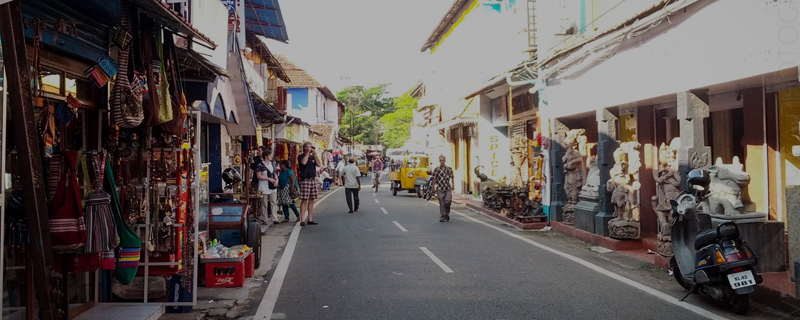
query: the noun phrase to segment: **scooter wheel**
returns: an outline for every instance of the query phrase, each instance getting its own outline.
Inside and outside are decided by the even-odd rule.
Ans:
[[[746,314],[749,309],[749,296],[745,294],[741,295],[738,295],[734,296],[731,302],[732,306],[733,304],[733,312],[739,315],[743,315]]]
[[[673,275],[676,280],[680,286],[687,290],[691,290],[693,288],[687,283],[686,283],[678,266],[674,256],[670,260],[669,265],[672,266],[673,271]]]

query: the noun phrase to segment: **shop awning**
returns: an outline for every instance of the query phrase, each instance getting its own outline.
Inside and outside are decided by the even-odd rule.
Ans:
[[[253,102],[257,122],[260,124],[271,124],[284,123],[284,117],[272,106],[267,102],[263,100],[254,93],[250,91],[250,97]]]
[[[288,44],[288,37],[278,0],[244,0],[245,12],[245,26],[246,30],[252,30],[255,34]]]
[[[140,9],[148,14],[152,18],[157,20],[161,24],[175,32],[186,35],[203,42],[212,49],[215,49],[217,45],[205,35],[201,33],[188,22],[186,20],[180,13],[171,9],[170,4],[162,0],[129,0],[136,4]]]
[[[217,66],[199,53],[190,49],[176,48],[177,57],[180,63],[181,69],[181,74],[188,77],[194,76],[213,81],[218,76],[228,77],[228,75],[225,70]]]

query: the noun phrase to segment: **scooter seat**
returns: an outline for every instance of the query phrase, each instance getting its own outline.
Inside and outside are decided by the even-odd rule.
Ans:
[[[707,230],[701,231],[697,234],[694,245],[696,251],[714,242],[717,238],[717,234],[716,230]]]

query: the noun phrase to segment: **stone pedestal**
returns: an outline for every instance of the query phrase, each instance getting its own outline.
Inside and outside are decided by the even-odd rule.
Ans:
[[[628,221],[613,219],[609,221],[609,235],[611,238],[623,240],[628,239],[640,239],[640,222],[636,221]]]
[[[606,109],[602,109],[596,111],[596,119],[598,123],[598,138],[597,151],[599,175],[599,207],[600,211],[595,215],[595,233],[604,236],[609,236],[608,222],[613,218],[614,209],[611,200],[611,194],[606,186],[607,182],[610,178],[610,170],[614,163],[613,153],[619,145],[617,141],[618,137],[618,131],[617,127],[618,117]]]
[[[674,253],[671,240],[671,236],[658,235],[657,238],[658,241],[657,246],[657,253],[664,257],[671,257]]]
[[[754,267],[757,272],[782,272],[787,270],[786,255],[786,246],[784,234],[784,223],[777,221],[764,221],[760,222],[744,223],[737,222],[741,237],[750,247],[759,258],[758,265]],[[720,220],[712,219],[712,224],[715,229],[718,225]]]
[[[554,120],[553,140],[550,146],[550,158],[552,181],[550,190],[551,194],[550,212],[549,221],[564,221],[564,207],[566,204],[566,194],[564,190],[564,167],[562,159],[565,153],[564,140],[569,129],[564,124],[557,120]]]
[[[599,197],[595,196],[587,196],[581,195],[581,200],[575,207],[575,227],[581,230],[587,231],[595,234],[595,216],[600,210]]]

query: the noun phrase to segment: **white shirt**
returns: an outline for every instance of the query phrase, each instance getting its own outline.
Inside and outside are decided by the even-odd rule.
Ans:
[[[361,170],[354,164],[350,164],[345,167],[343,171],[343,175],[345,178],[345,188],[357,189],[359,186],[358,180],[361,176]]]
[[[331,177],[329,173],[328,174],[327,170],[323,170],[320,176],[322,180],[329,179],[331,179]]]
[[[346,165],[345,161],[343,160],[337,164],[336,170],[337,176],[342,176],[344,173],[344,171],[343,171]]]
[[[258,188],[262,193],[262,195],[268,195],[273,193],[277,191],[277,189],[270,189],[269,187],[270,181],[266,180],[259,180]],[[264,164],[266,164],[267,170],[264,174],[273,173],[273,177],[274,175],[275,169],[271,161]]]

